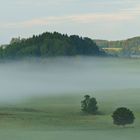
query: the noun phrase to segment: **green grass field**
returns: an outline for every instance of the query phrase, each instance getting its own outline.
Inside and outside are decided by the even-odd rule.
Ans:
[[[92,139],[99,140],[103,139],[108,140],[108,139],[119,140],[126,140],[124,139],[130,140],[134,138],[137,140],[139,140],[140,134],[139,135],[140,125],[140,112],[139,108],[140,104],[139,99],[140,98],[139,89],[129,89],[125,90],[100,91],[90,95],[96,97],[101,115],[87,115],[83,114],[80,110],[80,102],[84,94],[74,94],[54,96],[40,97],[32,98],[25,100],[21,103],[5,105],[1,105],[0,112],[0,138],[3,140],[39,140],[37,139],[44,140],[69,140],[73,139],[77,140]],[[113,125],[111,115],[114,110],[118,107],[123,107],[121,106],[129,107],[135,113],[136,119],[134,124],[125,128]]]

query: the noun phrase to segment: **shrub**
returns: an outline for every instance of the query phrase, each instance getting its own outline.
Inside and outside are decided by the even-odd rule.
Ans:
[[[128,124],[132,124],[134,122],[135,118],[135,117],[132,111],[126,108],[122,107],[117,109],[116,109],[113,114],[112,117],[115,125],[120,125],[124,126]]]

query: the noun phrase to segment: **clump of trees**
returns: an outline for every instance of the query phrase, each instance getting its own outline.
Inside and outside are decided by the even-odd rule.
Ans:
[[[132,111],[124,107],[120,107],[122,108],[119,108],[114,111],[112,116],[114,124],[116,125],[120,125],[124,126],[128,124],[132,124],[134,122],[135,118],[135,117]]]
[[[117,108],[113,113],[112,116],[114,124],[117,125],[124,126],[129,124],[133,124],[135,119],[135,117],[132,111],[127,108],[123,107],[119,107],[121,108]],[[97,114],[98,108],[96,98],[92,97],[88,96],[90,95],[85,95],[84,98],[85,99],[81,101],[81,109],[84,113],[91,114]]]
[[[37,36],[34,35],[33,37],[27,39],[13,38],[10,43],[10,44],[5,47],[6,48],[0,48],[0,58],[11,58],[30,57],[28,56],[36,57],[40,57],[59,56],[67,56],[84,55],[99,56],[106,55],[104,51],[100,49],[92,39],[85,37],[85,38],[75,35],[68,36],[67,34],[61,34],[56,32],[52,33],[47,32]]]
[[[85,100],[81,101],[81,110],[86,113],[91,114],[96,114],[98,109],[97,104],[97,102],[95,98],[93,97],[88,96],[90,95],[86,95],[85,94],[84,99]]]

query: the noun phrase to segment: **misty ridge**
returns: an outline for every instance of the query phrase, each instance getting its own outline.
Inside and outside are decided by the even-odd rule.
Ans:
[[[29,58],[18,61],[14,61],[2,63],[0,63],[0,101],[2,102],[13,101],[21,99],[28,98],[34,96],[42,96],[66,94],[88,93],[92,93],[96,94],[96,91],[118,89],[139,88],[140,78],[140,74],[139,70],[140,66],[140,60],[136,59],[107,58],[92,57],[79,56],[75,57],[65,57],[43,58],[45,59],[37,58]]]
[[[45,32],[39,35],[33,35],[32,37],[28,38],[19,38],[21,37],[16,38],[12,38],[9,44],[0,46],[0,60],[7,59],[11,60],[12,59],[20,59],[26,57],[39,57],[44,58],[48,57],[67,56],[74,56],[78,55],[89,56],[94,56],[107,57],[111,56],[116,57],[128,57],[135,58],[135,57],[139,58],[140,56],[140,37],[129,38],[129,39],[117,41],[112,41],[97,39],[99,40],[89,38],[87,37],[82,37],[78,35],[71,35],[63,34],[56,32],[50,33],[52,32]]]
[[[57,32],[49,33],[51,32],[46,32],[39,35],[34,35],[31,37],[26,39],[22,38],[12,38],[10,44],[0,46],[0,59],[20,59],[26,57],[47,57],[66,56],[74,56],[78,55],[91,56],[107,56],[107,55],[103,50],[99,48],[93,40],[87,37],[81,37],[77,35],[72,35],[68,36],[67,34],[62,34]]]

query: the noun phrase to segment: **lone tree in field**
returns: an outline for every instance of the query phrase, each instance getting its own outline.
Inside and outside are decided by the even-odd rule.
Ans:
[[[124,126],[128,124],[132,124],[134,122],[135,118],[135,117],[132,111],[126,108],[123,107],[121,108],[116,109],[116,112],[115,110],[112,116],[113,120],[115,125],[120,125]]]
[[[84,98],[86,98],[82,101],[81,102],[81,110],[86,113],[91,114],[96,114],[98,109],[97,104],[97,102],[95,98],[90,98],[90,96],[89,95],[85,95]]]

